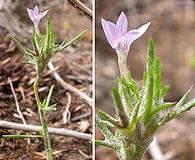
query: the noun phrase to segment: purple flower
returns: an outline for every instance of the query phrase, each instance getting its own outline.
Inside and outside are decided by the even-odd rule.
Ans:
[[[148,28],[151,22],[149,22],[141,26],[140,28],[127,31],[128,25],[127,19],[123,11],[121,13],[117,21],[116,25],[109,21],[107,21],[103,19],[101,19],[102,26],[106,37],[108,41],[112,48],[116,50],[117,54],[123,54],[127,55],[129,51],[131,44],[137,39],[143,35]]]
[[[48,10],[45,11],[41,13],[39,13],[39,9],[37,5],[36,5],[34,9],[34,10],[27,8],[27,11],[30,18],[33,23],[34,23],[35,27],[38,27],[38,25],[41,19],[47,14]]]

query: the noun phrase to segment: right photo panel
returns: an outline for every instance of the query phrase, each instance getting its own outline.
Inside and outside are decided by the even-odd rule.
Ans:
[[[95,5],[95,14],[96,18],[95,25],[95,52],[96,102],[95,121],[96,125],[95,130],[95,154],[96,160],[195,160],[195,108],[195,90],[193,87],[195,80],[195,19],[195,2],[192,0],[182,0],[178,1],[174,0],[121,0],[116,2],[115,0],[108,0],[104,1],[96,0]]]

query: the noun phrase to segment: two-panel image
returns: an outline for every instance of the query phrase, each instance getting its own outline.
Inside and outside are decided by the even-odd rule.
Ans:
[[[24,0],[0,0],[0,160],[195,160],[195,90],[193,86],[195,82],[195,1],[191,0],[106,0]]]

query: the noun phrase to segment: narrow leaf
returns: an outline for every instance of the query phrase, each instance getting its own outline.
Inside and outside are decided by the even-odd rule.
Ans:
[[[114,145],[113,144],[106,141],[99,140],[95,140],[95,144],[98,146],[103,146],[107,147],[114,148]]]
[[[156,106],[150,114],[150,116],[152,116],[160,112],[161,111],[170,107],[173,106],[174,103],[170,102],[165,102],[167,103],[164,103],[160,105]]]
[[[129,123],[128,129],[131,130],[132,130],[132,129],[135,125],[138,118],[138,116],[140,104],[141,101],[137,102],[135,106],[132,115],[131,113],[131,117]]]
[[[54,86],[53,84],[49,91],[49,93],[47,97],[46,103],[44,107],[46,110],[48,108],[51,98],[53,92]]]
[[[108,128],[103,122],[102,124],[102,120],[96,115],[95,120],[96,125],[100,130],[104,136],[106,141],[113,142],[114,141],[114,137],[110,130]]]
[[[183,103],[187,103],[186,102],[189,97],[192,90],[192,85],[190,88],[185,94],[179,101],[176,105],[174,109],[175,110],[176,108],[176,111],[178,107],[179,108],[183,105],[185,104]]]
[[[154,68],[154,92],[155,100],[158,104],[160,100],[160,96],[161,82],[161,74],[160,65],[160,61],[157,57],[157,59],[155,59]]]
[[[15,37],[10,34],[11,39],[15,44],[20,51],[26,56],[30,55],[29,54],[21,44]]]
[[[58,51],[61,51],[66,48],[70,45],[72,44],[82,37],[87,31],[88,30],[85,30],[82,32],[70,41],[62,46],[60,47]]]
[[[165,85],[161,90],[160,96],[161,98],[161,100],[163,100],[166,94],[170,87],[169,85]]]
[[[159,126],[164,124],[171,120],[172,119],[179,116],[180,115],[184,112],[188,111],[189,110],[193,107],[195,106],[195,99],[192,100],[179,108],[175,109],[177,110],[172,110],[171,112],[167,114],[165,118],[164,118],[160,121]]]
[[[153,70],[154,60],[154,53],[153,40],[150,38],[148,42],[147,49],[147,72],[148,74],[150,70]]]
[[[120,120],[121,126],[122,127],[127,127],[128,125],[128,118],[125,111],[122,103],[120,94],[119,94],[118,90],[115,86],[113,87],[112,88],[112,93],[111,91],[112,95],[115,105],[117,114]]]
[[[147,76],[145,92],[144,101],[144,118],[146,121],[149,117],[150,113],[152,109],[153,104],[153,100],[154,92],[153,94],[154,80],[153,74],[154,66],[154,52],[153,43],[152,39],[149,39],[147,51]]]
[[[108,114],[103,111],[99,110],[97,110],[98,114],[107,121],[114,125],[115,126],[119,127],[120,125],[119,126],[119,121],[114,118]]]

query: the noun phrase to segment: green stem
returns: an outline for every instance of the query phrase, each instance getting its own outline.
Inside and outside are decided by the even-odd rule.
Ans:
[[[37,103],[39,115],[41,123],[42,129],[42,134],[44,138],[45,148],[47,155],[47,160],[53,160],[52,155],[52,151],[50,139],[47,125],[46,118],[46,111],[43,110],[44,105],[43,107],[42,105],[39,97],[38,89],[39,77],[39,75],[37,75],[34,82],[34,88],[35,98]]]
[[[125,142],[123,143],[125,143],[120,150],[120,152],[118,154],[119,159],[122,160],[141,160],[147,148],[147,146],[143,144],[141,143],[143,142],[137,142],[136,144]]]

